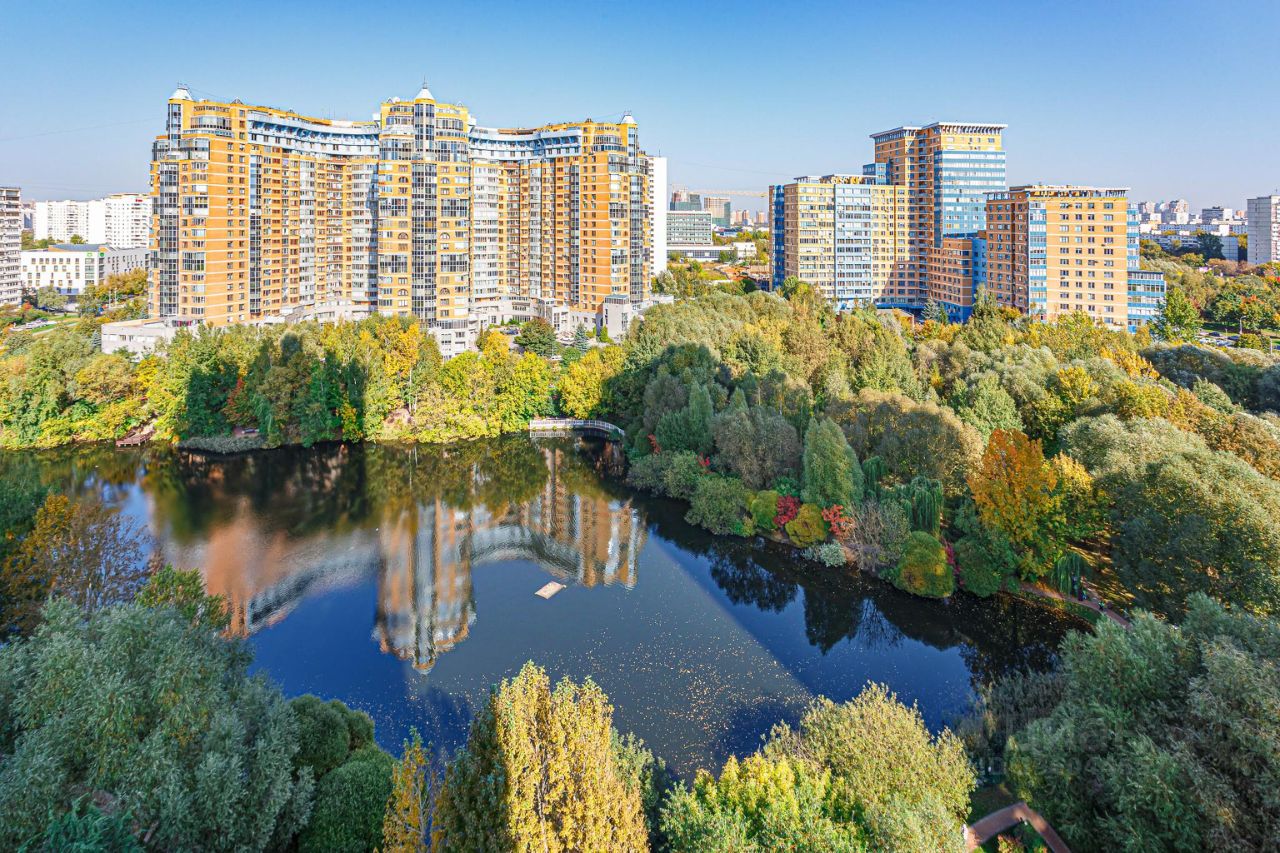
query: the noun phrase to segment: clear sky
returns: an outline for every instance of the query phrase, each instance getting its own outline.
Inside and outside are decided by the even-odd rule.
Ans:
[[[466,103],[482,125],[514,126],[586,118],[609,119],[630,108],[639,122],[643,148],[670,157],[670,182],[695,188],[754,189],[800,174],[856,171],[872,158],[869,133],[905,124],[961,119],[1007,123],[1008,180],[1131,186],[1137,198],[1187,197],[1194,205],[1243,206],[1244,199],[1280,187],[1280,70],[1273,44],[1280,27],[1280,0],[1129,2],[1122,0],[984,2],[699,2],[695,0],[635,2],[282,2],[230,0],[192,4],[66,0],[53,6],[7,0],[0,15],[5,38],[5,72],[0,83],[0,185],[20,184],[26,198],[82,198],[146,188],[150,139],[162,130],[165,100],[179,80],[197,95],[284,107],[309,115],[365,119],[389,96],[412,97],[425,75],[437,99]]]

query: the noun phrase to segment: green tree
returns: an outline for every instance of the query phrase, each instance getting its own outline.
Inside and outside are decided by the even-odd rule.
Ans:
[[[149,577],[135,599],[141,605],[153,608],[172,608],[193,626],[200,626],[216,632],[224,631],[229,628],[231,619],[224,595],[208,595],[199,570],[178,570],[168,563]]]
[[[1127,630],[1105,619],[1092,632],[1070,634],[1062,647],[1062,697],[1046,716],[1031,722],[1008,742],[1010,786],[1040,810],[1074,849],[1251,850],[1273,849],[1280,840],[1280,803],[1273,794],[1280,788],[1280,708],[1280,624],[1219,606],[1202,595],[1194,595],[1180,628],[1142,612]]]
[[[1172,286],[1167,289],[1165,298],[1162,303],[1159,314],[1152,324],[1152,329],[1155,335],[1162,340],[1174,343],[1195,341],[1202,327],[1202,322],[1199,311],[1190,301],[1181,288]]]
[[[911,593],[928,597],[941,598],[949,596],[954,592],[954,575],[948,563],[944,547],[936,538],[922,531],[913,531],[907,539],[903,553],[890,578],[897,587]]]
[[[384,810],[392,791],[393,758],[380,749],[370,746],[356,751],[347,760],[320,779],[316,785],[315,803],[311,817],[298,839],[299,851],[376,851],[383,839]]]
[[[611,706],[602,691],[590,680],[578,686],[565,678],[553,690],[545,671],[527,663],[516,678],[502,682],[476,716],[468,740],[447,769],[432,817],[433,850],[446,851],[534,850],[547,851],[594,850],[639,851],[648,846],[638,783],[623,778],[614,747]]]
[[[749,493],[738,479],[714,474],[706,474],[698,478],[685,519],[691,524],[695,524],[719,535],[732,534],[744,535],[743,523],[746,518]]]
[[[556,345],[556,336],[554,328],[546,320],[539,318],[532,318],[521,325],[520,333],[515,339],[515,343],[526,351],[544,357],[550,357],[555,353]]]
[[[830,418],[815,418],[810,422],[805,434],[803,457],[802,494],[804,501],[824,508],[838,504],[849,508],[862,500],[863,476],[861,465],[840,428]]]
[[[15,850],[67,813],[86,791],[98,792],[120,812],[130,814],[151,849],[243,850],[285,846],[305,822],[311,804],[311,773],[294,774],[295,722],[278,690],[263,679],[248,677],[249,656],[242,645],[193,628],[173,611],[126,604],[86,614],[67,601],[55,601],[46,607],[42,626],[31,639],[0,649],[0,846]]]

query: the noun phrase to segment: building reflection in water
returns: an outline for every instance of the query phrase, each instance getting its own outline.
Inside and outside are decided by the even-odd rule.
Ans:
[[[209,591],[226,596],[233,614],[232,631],[245,636],[283,619],[303,597],[374,575],[377,579],[377,606],[373,637],[382,650],[409,661],[422,672],[430,669],[439,656],[466,639],[477,614],[470,574],[481,564],[508,561],[532,561],[562,583],[591,587],[604,584],[636,585],[638,556],[647,535],[644,519],[630,501],[610,494],[573,448],[558,444],[536,447],[546,468],[538,488],[509,488],[483,460],[431,470],[419,478],[447,478],[424,487],[403,478],[414,463],[406,451],[376,447],[380,468],[360,454],[351,460],[343,447],[309,452],[339,454],[344,458],[317,479],[313,467],[299,466],[306,474],[274,477],[276,494],[266,506],[254,506],[253,496],[239,492],[238,484],[264,479],[263,473],[238,471],[222,478],[217,500],[237,504],[229,519],[212,522],[199,542],[175,547],[170,559],[184,565],[203,565]],[[272,505],[291,498],[279,482],[322,490],[352,488],[341,468],[364,463],[368,469],[359,479],[370,502],[368,515],[335,528],[297,531],[298,524],[273,524]],[[450,497],[487,495],[465,507],[451,505]],[[217,464],[230,467],[248,463],[232,458]],[[511,492],[514,500],[494,499]]]

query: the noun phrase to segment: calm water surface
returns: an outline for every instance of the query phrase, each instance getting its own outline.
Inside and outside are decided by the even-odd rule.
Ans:
[[[1014,600],[931,602],[900,593],[885,584],[806,563],[779,549],[712,537],[684,523],[680,505],[641,497],[596,472],[594,457],[572,441],[520,437],[439,448],[334,445],[213,459],[167,449],[88,448],[0,457],[0,481],[14,466],[34,466],[47,481],[75,492],[98,492],[149,527],[164,558],[178,566],[202,568],[210,591],[227,596],[237,631],[254,646],[256,669],[270,674],[290,696],[308,692],[340,699],[373,715],[381,744],[396,752],[412,725],[440,750],[464,741],[467,723],[490,687],[532,659],[553,674],[598,681],[615,703],[617,727],[636,732],[682,774],[751,749],[776,721],[793,718],[814,695],[851,699],[869,679],[886,683],[906,702],[917,702],[929,726],[939,727],[963,710],[974,685],[1015,667],[1048,667],[1063,633],[1082,624],[1053,610]],[[533,594],[551,580],[566,587],[547,601]]]

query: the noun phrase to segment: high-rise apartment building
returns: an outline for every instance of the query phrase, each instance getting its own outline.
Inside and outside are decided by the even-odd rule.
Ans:
[[[156,270],[151,291],[151,314],[179,324],[253,322],[288,315],[333,319],[378,313],[414,316],[428,323],[447,355],[466,347],[483,325],[506,319],[512,298],[523,306],[559,304],[586,317],[613,295],[639,302],[646,298],[653,265],[651,163],[639,147],[636,122],[628,113],[619,123],[580,122],[521,129],[480,128],[464,106],[437,101],[425,85],[412,100],[387,100],[373,122],[314,119],[287,111],[232,102],[195,101],[183,87],[169,99],[166,132],[153,147]]]
[[[1150,319],[1163,296],[1163,276],[1138,270],[1138,211],[1129,207],[1127,189],[1068,186],[1027,185],[988,195],[985,228],[976,240],[985,256],[978,286],[998,302],[1050,322],[1071,312],[1082,312],[1108,326],[1131,329]]]
[[[145,194],[120,193],[100,199],[84,201],[65,200],[35,202],[33,223],[33,238],[39,240],[49,239],[59,242],[67,242],[74,236],[79,236],[89,243],[105,244],[114,248],[148,247],[152,213],[150,196]]]
[[[1247,204],[1247,255],[1249,264],[1258,264],[1280,262],[1280,195],[1269,195],[1248,199]]]
[[[702,196],[703,209],[711,214],[713,222],[716,226],[729,228],[732,210],[731,198],[724,196]]]
[[[16,304],[20,303],[22,294],[21,261],[22,206],[20,189],[15,187],[0,187],[0,305]]]
[[[770,186],[769,206],[773,217],[772,244],[772,286],[778,290],[786,278],[794,276],[811,284],[841,311],[885,300],[897,271],[908,257],[908,195],[906,186],[880,183],[873,176],[861,175],[802,176],[789,184]]]
[[[947,302],[949,283],[931,289],[930,270],[936,270],[944,283],[950,281],[956,247],[943,245],[948,238],[971,238],[985,225],[986,193],[1005,189],[1006,159],[1002,139],[1004,124],[949,122],[938,122],[922,127],[906,126],[871,135],[875,148],[875,162],[864,169],[865,173],[906,188],[908,208],[908,253],[896,268],[882,304],[916,308],[931,298],[942,303],[954,314],[962,306]]]

